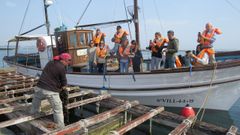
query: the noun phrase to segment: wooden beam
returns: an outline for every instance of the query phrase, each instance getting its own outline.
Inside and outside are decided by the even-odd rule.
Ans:
[[[0,96],[7,95],[15,94],[27,92],[35,90],[34,89],[34,87],[29,87],[31,88],[25,88],[21,89],[13,90],[2,92],[0,92]]]
[[[104,95],[99,95],[99,96],[83,100],[72,103],[65,106],[67,109],[75,108],[81,106],[91,103],[103,100],[104,99],[111,97],[111,95],[109,94],[102,94]]]
[[[75,92],[68,95],[68,99],[77,97],[86,95],[94,92],[92,91],[88,90],[90,91],[85,91]]]
[[[164,107],[158,107],[158,108],[150,110],[150,111],[143,115],[129,122],[120,128],[114,131],[112,131],[111,130],[110,135],[122,135],[127,132],[141,124],[146,121],[150,119],[156,115],[162,112],[163,110],[164,112]]]
[[[14,79],[8,80],[4,80],[0,82],[0,86],[2,86],[12,84],[19,84],[28,83],[37,82],[38,80],[37,79],[29,78],[27,79],[23,80],[25,79],[16,79],[12,80]]]
[[[239,129],[235,126],[231,126],[227,133],[225,134],[228,135],[236,135],[238,130]]]
[[[80,87],[79,86],[75,86],[73,87],[65,87],[62,89],[69,91],[69,92],[75,90],[80,90]]]
[[[25,94],[25,95],[17,97],[11,98],[0,100],[0,104],[3,104],[13,102],[15,101],[25,99],[23,100],[28,99],[29,99],[33,97],[32,93],[31,95],[29,95]]]
[[[16,89],[20,89],[24,88],[33,87],[38,83],[36,82],[31,83],[19,84],[8,86],[7,85],[3,87],[0,87],[0,91],[7,90]]]
[[[4,114],[9,113],[20,110],[25,110],[31,106],[31,104],[29,103],[27,104],[23,104],[12,106],[7,107],[3,108],[0,109],[0,114]]]
[[[118,114],[124,111],[129,109],[130,108],[139,104],[139,102],[137,101],[134,101],[130,102],[126,102],[122,105],[115,108],[111,110],[107,111],[104,112],[86,119],[83,119],[77,122],[64,127],[65,128],[55,130],[49,133],[45,133],[48,135],[62,135],[64,134],[76,132],[76,131],[81,130],[88,127],[93,125],[104,121],[107,120],[107,119],[117,115]]]
[[[190,117],[184,120],[183,121],[180,125],[178,125],[175,129],[171,131],[168,135],[181,135],[186,133],[187,131],[191,126],[195,118],[196,117]]]
[[[50,111],[43,113],[39,113],[32,115],[30,115],[19,118],[8,120],[9,121],[0,122],[0,128],[2,128],[18,124],[29,121],[40,118],[46,116],[53,114],[53,112],[51,111]]]

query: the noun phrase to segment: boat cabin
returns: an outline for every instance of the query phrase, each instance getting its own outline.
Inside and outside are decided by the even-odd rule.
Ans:
[[[73,29],[75,30],[60,31],[55,33],[56,48],[52,49],[54,50],[53,52],[54,56],[58,55],[65,52],[71,54],[72,58],[72,67],[74,71],[79,71],[84,67],[87,65],[88,61],[87,49],[89,46],[90,41],[93,39],[93,31],[91,30]]]

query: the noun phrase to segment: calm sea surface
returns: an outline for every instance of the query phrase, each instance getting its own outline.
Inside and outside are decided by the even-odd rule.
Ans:
[[[207,109],[206,114],[204,118],[204,121],[218,125],[224,127],[228,128],[229,127],[233,124],[239,127],[240,129],[240,98],[232,107],[229,112],[223,111],[208,110]],[[6,63],[4,63],[2,59],[7,53],[7,51],[5,50],[0,50],[0,67],[7,67]],[[181,109],[175,108],[166,108],[166,110],[179,114],[180,110]],[[147,59],[152,57],[148,55],[150,54],[146,52],[143,52],[144,58]],[[159,133],[159,129],[155,126],[154,125],[153,133]],[[11,50],[10,53],[11,55],[14,54],[14,50]],[[23,52],[27,50],[23,49]],[[168,132],[167,130],[166,132]]]

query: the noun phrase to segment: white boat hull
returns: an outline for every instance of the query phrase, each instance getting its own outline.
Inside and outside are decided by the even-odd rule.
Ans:
[[[237,101],[240,96],[240,76],[239,74],[240,66],[236,66],[234,67],[217,69],[215,74],[213,74],[213,70],[195,71],[190,74],[189,72],[163,73],[157,73],[135,74],[136,81],[134,81],[132,75],[127,74],[123,75],[119,74],[111,75],[106,75],[104,80],[103,75],[86,74],[67,74],[68,83],[71,85],[75,85],[79,86],[83,89],[91,89],[97,92],[104,86],[112,95],[123,99],[134,100],[139,100],[141,104],[155,106],[178,107],[184,107],[187,103],[196,108],[200,108],[206,100],[205,108],[209,109],[220,110],[229,110],[233,104]],[[17,66],[17,71],[21,73],[29,75],[36,76],[36,74],[41,74],[41,71],[33,68],[27,68],[23,66]],[[213,86],[210,87],[210,83],[213,76]],[[209,98],[205,99],[208,94]]]

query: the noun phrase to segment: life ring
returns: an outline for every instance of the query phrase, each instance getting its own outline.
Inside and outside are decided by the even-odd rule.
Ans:
[[[41,37],[37,39],[37,48],[39,52],[44,52],[46,48],[47,44],[44,38]]]

